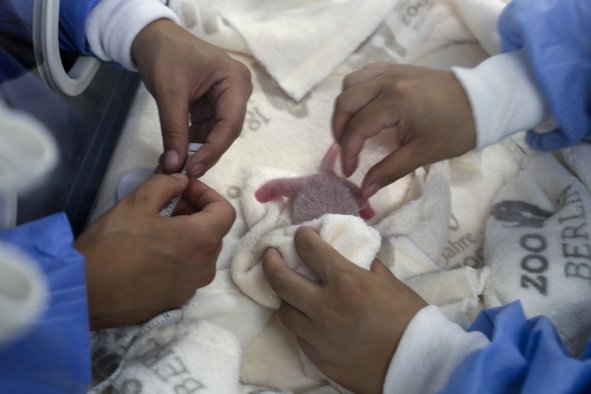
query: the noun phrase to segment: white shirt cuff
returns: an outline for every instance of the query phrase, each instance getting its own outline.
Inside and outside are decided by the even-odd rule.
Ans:
[[[489,344],[487,337],[479,332],[467,332],[457,324],[448,320],[436,306],[427,306],[419,311],[411,321],[405,331],[390,364],[384,384],[384,393],[427,394],[438,392],[446,385],[452,372],[462,360],[472,352]]]
[[[522,50],[494,56],[486,60],[473,69],[453,67],[452,72],[463,87],[468,97],[475,120],[477,140],[476,148],[480,149],[498,142],[509,135],[522,130],[533,128],[549,117],[549,112],[542,95],[529,69],[525,54]]]
[[[106,61],[114,61],[129,70],[137,70],[131,56],[132,43],[139,32],[150,23],[158,19],[170,19],[178,24],[178,16],[159,0],[103,0],[93,9],[86,22],[86,35],[91,50],[100,59]]]

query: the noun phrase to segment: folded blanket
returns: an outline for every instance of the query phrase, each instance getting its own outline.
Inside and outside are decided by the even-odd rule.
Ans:
[[[444,7],[436,0],[423,0],[415,3],[404,0],[329,0],[321,1],[299,0],[278,1],[274,0],[250,0],[246,1],[220,0],[171,0],[170,5],[179,15],[184,26],[203,39],[230,50],[246,51],[255,57],[291,98],[299,101],[316,85],[323,80],[342,63],[380,27],[380,34],[374,35],[370,42],[381,52],[388,52],[392,60],[408,62],[439,19],[449,16],[443,12]]]
[[[210,323],[203,321],[192,325],[176,324],[180,318],[180,311],[160,315],[145,325],[124,331],[118,330],[106,330],[93,338],[93,359],[95,368],[109,378],[91,391],[98,394],[109,386],[122,393],[135,392],[160,394],[186,392],[198,392],[216,394],[234,394],[239,392],[240,385],[238,380],[241,351],[240,344],[232,334]],[[117,365],[116,370],[109,370],[110,365]]]
[[[197,381],[207,373],[214,379],[233,379],[237,359],[241,373],[234,383],[240,393],[290,392],[333,393],[339,391],[302,358],[295,338],[282,325],[272,307],[277,305],[277,300],[265,283],[258,264],[261,251],[267,246],[289,247],[293,231],[286,205],[280,200],[262,204],[255,200],[255,190],[269,179],[312,174],[333,140],[330,130],[330,114],[344,74],[372,60],[405,61],[431,53],[428,63],[437,67],[449,61],[449,57],[437,55],[451,53],[454,64],[469,65],[482,54],[470,32],[456,17],[449,1],[421,0],[417,2],[391,1],[391,13],[375,14],[377,31],[365,33],[367,39],[334,70],[316,85],[312,82],[323,69],[313,69],[296,83],[299,94],[309,91],[298,103],[293,101],[294,93],[286,82],[319,49],[303,40],[300,48],[313,50],[290,65],[279,57],[282,66],[292,66],[285,74],[270,76],[266,60],[233,54],[249,66],[253,75],[254,90],[250,100],[242,135],[203,179],[232,202],[237,211],[237,220],[226,238],[218,262],[218,272],[213,283],[199,291],[183,308],[177,322],[153,330],[145,338],[154,340],[162,348],[176,349],[181,345],[187,351],[173,352],[187,365],[199,365],[203,370],[192,372]],[[370,262],[376,252],[389,267],[428,301],[440,306],[449,318],[465,326],[482,306],[479,302],[486,278],[481,255],[485,220],[495,194],[517,166],[510,144],[419,170],[377,193],[371,201],[376,216],[365,223],[356,217],[319,219],[311,225],[329,235],[346,225],[355,229],[356,237],[377,244],[376,250],[359,248],[342,252],[362,265]],[[311,9],[318,10],[317,22],[327,15],[338,21],[339,36],[349,38],[344,31],[358,27],[328,12],[331,6],[349,7],[352,1],[218,1],[172,0],[172,5],[181,15],[182,23],[201,36],[236,51],[251,53],[251,44],[233,23],[264,17],[265,8],[244,10],[244,14],[230,19],[223,13],[253,4],[274,7],[275,14],[268,12],[267,28],[286,20],[292,23]],[[162,145],[156,107],[148,92],[142,88],[137,97],[105,182],[94,214],[95,218],[112,205],[117,182],[130,168],[155,167]],[[154,341],[139,341],[137,350],[129,346],[131,338],[143,328],[133,327],[109,331],[111,337],[95,349],[95,357],[103,356],[115,363],[105,371],[121,370],[112,386],[120,388],[132,374],[123,370],[134,367],[137,380],[160,387],[153,372],[142,368],[144,355],[153,348]],[[358,184],[370,165],[382,159],[392,147],[384,135],[366,142],[358,170],[350,179]],[[209,335],[217,331],[228,343],[210,365],[198,362],[198,354],[189,354],[191,350],[208,352]],[[329,42],[331,37],[319,37],[314,26],[301,22],[294,30],[298,39],[309,33],[316,45]],[[408,34],[400,32],[403,15],[409,12],[415,17]],[[284,252],[292,265],[303,268],[292,249]],[[289,44],[284,43],[281,55],[290,58]],[[200,334],[186,335],[192,327],[200,327]],[[217,368],[219,360],[226,360],[230,368]],[[232,343],[240,345],[241,353],[234,352]],[[170,333],[179,333],[179,342],[174,341]],[[268,56],[270,63],[277,61],[276,56]],[[359,12],[375,6],[368,3]],[[263,52],[265,40],[257,44]],[[257,31],[261,36],[275,32]],[[354,256],[364,249],[366,256]],[[256,247],[248,251],[247,243]]]
[[[483,47],[491,56],[500,53],[500,38],[497,31],[497,21],[499,16],[507,2],[503,0],[454,0],[456,8],[461,16],[463,20]]]
[[[484,290],[484,299],[486,306],[496,306],[520,299],[527,316],[542,314],[551,319],[568,348],[575,353],[581,351],[591,334],[591,321],[589,292],[591,283],[591,200],[589,177],[591,158],[591,146],[584,144],[560,152],[566,164],[566,168],[551,154],[529,151],[524,169],[502,189],[495,200],[486,229],[485,259],[490,271]]]
[[[389,215],[377,224],[376,228],[385,239],[385,244],[380,254],[381,259],[399,279],[403,280],[418,275],[438,271],[443,269],[437,262],[447,239],[447,230],[449,221],[451,202],[448,162],[443,162],[431,166],[428,172],[422,167],[415,172],[415,178],[412,186],[408,191],[406,203],[399,209]]]
[[[430,303],[440,306],[448,318],[466,327],[482,308],[481,299],[488,272],[483,256],[484,236],[484,225],[495,196],[500,188],[517,172],[524,156],[519,148],[511,139],[478,153],[471,153],[450,161],[435,164],[426,169],[417,169],[401,205],[398,209],[393,210],[374,226],[383,237],[382,247],[378,256],[391,270],[398,277]]]

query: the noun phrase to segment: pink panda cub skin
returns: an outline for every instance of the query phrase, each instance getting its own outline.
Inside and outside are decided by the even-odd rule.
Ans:
[[[266,202],[282,196],[291,199],[291,219],[294,224],[298,224],[318,218],[326,214],[342,214],[359,216],[366,220],[375,215],[367,200],[360,197],[360,189],[353,183],[339,176],[333,171],[339,152],[339,145],[333,144],[329,149],[322,160],[318,174],[297,178],[279,178],[267,182],[256,191],[255,196],[259,202]]]

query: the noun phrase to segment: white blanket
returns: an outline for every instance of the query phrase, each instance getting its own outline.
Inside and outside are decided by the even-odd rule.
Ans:
[[[502,189],[496,198],[486,229],[485,257],[490,274],[484,289],[485,306],[496,306],[520,299],[528,316],[545,315],[553,321],[566,346],[576,354],[582,351],[591,335],[590,293],[591,287],[591,188],[589,176],[591,172],[591,145],[583,144],[561,151],[559,156],[565,165],[552,155],[529,151],[524,169]]]
[[[316,85],[323,80],[351,55],[356,48],[370,37],[383,22],[387,37],[380,35],[372,36],[372,44],[382,51],[391,52],[395,60],[408,60],[426,37],[446,9],[437,2],[431,0],[413,3],[403,0],[326,0],[322,1],[304,0],[251,0],[237,2],[233,0],[172,0],[170,5],[180,16],[187,27],[195,34],[226,49],[242,51],[253,55],[287,94],[296,101],[300,100]]]
[[[263,246],[278,245],[272,231],[279,231],[287,248],[293,229],[276,203],[259,204],[252,193],[264,181],[289,174],[301,176],[315,173],[321,159],[332,140],[329,126],[334,99],[339,92],[343,75],[372,60],[404,61],[444,68],[453,65],[472,66],[487,56],[469,28],[459,18],[455,2],[427,0],[390,2],[391,12],[360,24],[364,37],[356,36],[346,48],[339,46],[338,61],[330,62],[312,78],[298,73],[309,59],[318,59],[320,47],[309,42],[338,40],[342,30],[327,31],[315,24],[348,8],[357,1],[290,1],[200,2],[177,0],[171,2],[189,28],[196,34],[244,54],[234,54],[251,68],[254,85],[242,135],[203,180],[229,199],[238,211],[237,220],[224,242],[214,283],[200,290],[176,315],[155,325],[100,332],[94,343],[95,365],[103,378],[120,368],[105,385],[121,389],[128,380],[163,393],[174,392],[176,386],[160,377],[171,368],[187,372],[185,384],[203,384],[201,392],[217,393],[235,391],[246,393],[285,392],[328,393],[340,391],[302,358],[294,337],[282,326],[274,311],[277,302],[257,268]],[[505,302],[516,294],[512,288],[492,285],[499,274],[498,251],[501,247],[485,226],[500,189],[517,174],[526,156],[518,139],[510,139],[482,151],[424,168],[380,191],[371,201],[376,214],[367,224],[352,218],[360,235],[377,244],[363,250],[365,263],[376,254],[398,276],[432,304],[439,305],[447,317],[466,327],[484,306]],[[122,175],[137,167],[155,167],[162,146],[156,106],[145,88],[139,89],[124,132],[104,182],[93,218],[112,206],[117,184]],[[279,21],[294,23],[313,9],[319,13],[292,38],[300,44],[291,51],[283,47],[286,58],[297,53],[300,61],[288,64],[273,54],[277,43],[269,41],[269,52],[265,52],[265,40],[256,34],[274,34],[272,28]],[[358,184],[370,165],[382,159],[391,143],[381,135],[368,141],[352,181]],[[574,151],[564,157],[573,167],[582,168],[590,162],[584,153]],[[402,14],[414,11],[419,17],[410,26],[418,34],[406,34]],[[573,276],[584,277],[582,260],[569,268]],[[164,360],[160,367],[145,367],[155,352]],[[591,170],[575,172],[588,188]],[[249,26],[256,19],[270,30],[261,33],[260,26]],[[291,39],[285,30],[277,30],[278,38]],[[366,5],[356,17],[362,18],[373,5]],[[319,229],[328,223],[326,218],[314,223]],[[545,205],[541,208],[554,214],[555,206]],[[532,176],[527,165],[520,177]],[[521,199],[535,201],[542,196],[525,196]],[[539,249],[542,244],[526,243],[529,248]],[[375,7],[386,7],[388,2],[380,0]],[[559,315],[566,323],[573,314]],[[530,269],[540,269],[532,259]],[[564,333],[568,339],[576,328]],[[247,8],[254,3],[262,9]],[[549,167],[561,166],[556,160]]]

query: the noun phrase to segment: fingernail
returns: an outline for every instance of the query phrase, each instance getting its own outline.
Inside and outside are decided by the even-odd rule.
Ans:
[[[200,176],[205,170],[206,166],[202,163],[199,163],[192,165],[189,172],[191,176]]]
[[[343,167],[344,171],[344,175],[347,177],[350,177],[354,172],[354,164],[348,161],[346,163],[345,161]]]
[[[263,260],[266,261],[273,261],[282,260],[282,256],[280,252],[277,249],[273,248],[269,248],[264,252],[263,256]]]
[[[273,248],[268,248],[265,253],[268,258],[273,257],[279,257],[281,256],[277,249]]]
[[[365,198],[369,198],[370,197],[377,193],[379,189],[379,185],[377,184],[373,184],[371,185],[365,189],[364,193],[363,193]]]
[[[181,173],[176,173],[172,174],[173,177],[181,179],[187,178],[187,176],[185,174]]]
[[[174,168],[176,168],[179,162],[179,157],[176,151],[172,150],[168,150],[165,154],[164,159],[164,165],[165,169],[169,171]]]

